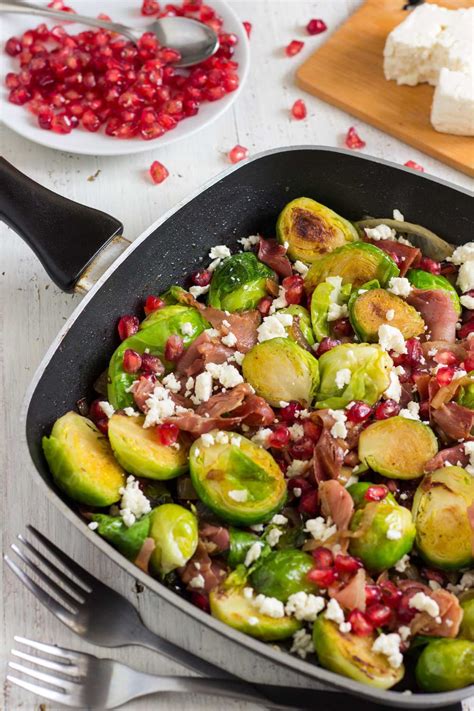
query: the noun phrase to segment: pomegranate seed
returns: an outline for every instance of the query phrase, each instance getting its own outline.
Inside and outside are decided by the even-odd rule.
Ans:
[[[210,284],[212,277],[212,272],[208,270],[201,270],[194,272],[191,276],[191,280],[193,284],[202,287],[208,286]]]
[[[157,14],[160,10],[159,3],[155,0],[143,0],[141,10],[141,14],[145,16],[149,16]]]
[[[314,560],[316,568],[320,570],[324,570],[331,569],[334,564],[334,559],[332,551],[326,547],[320,546],[312,551],[312,556]]]
[[[247,34],[248,38],[250,38],[252,29],[252,25],[251,23],[247,21],[243,21],[243,25]]]
[[[282,285],[285,291],[285,296],[288,304],[299,304],[303,296],[304,290],[304,281],[302,277],[298,275],[294,275],[283,279]]]
[[[210,613],[210,607],[209,598],[205,595],[194,590],[191,594],[191,602],[198,607],[204,611]]]
[[[305,103],[302,99],[298,99],[293,105],[291,109],[291,114],[295,120],[301,120],[305,119],[307,115],[307,111]]]
[[[150,314],[152,312],[162,308],[165,306],[165,303],[159,296],[150,295],[145,299],[144,311],[146,315]]]
[[[131,349],[126,349],[123,356],[123,368],[125,372],[130,374],[135,373],[139,371],[142,365],[142,359],[139,353]]]
[[[417,591],[414,589],[403,594],[398,601],[397,606],[397,615],[398,619],[401,623],[408,624],[410,623],[417,613],[417,610],[409,605],[410,600]]]
[[[345,140],[345,144],[348,148],[352,149],[356,149],[365,148],[366,144],[359,136],[355,128],[356,127],[351,126],[348,131]]]
[[[358,569],[362,567],[362,563],[354,557],[348,555],[344,555],[338,554],[335,558],[334,566],[337,573],[342,574],[346,573],[351,574],[357,572]]]
[[[124,315],[126,316],[121,317],[118,323],[118,332],[119,336],[122,341],[137,333],[139,325],[139,321],[137,317],[129,315]]]
[[[330,350],[339,345],[341,345],[341,341],[339,340],[328,337],[324,337],[320,343],[316,352],[317,357],[319,357]]]
[[[424,172],[424,167],[414,161],[410,160],[409,160],[403,164],[405,165],[403,166],[422,172]]]
[[[444,351],[436,353],[433,357],[433,360],[440,364],[445,365],[455,365],[458,363],[458,359],[454,353],[450,351]]]
[[[309,572],[307,576],[310,581],[314,583],[321,588],[326,588],[336,581],[336,572],[332,569],[323,570],[319,569],[314,569]]]
[[[427,257],[423,257],[420,262],[419,268],[433,274],[438,275],[441,273],[441,267],[440,263],[434,260]]]
[[[166,446],[170,446],[176,443],[178,439],[180,432],[179,428],[175,424],[171,423],[167,424],[166,423],[156,427],[156,432],[158,440],[162,445]]]
[[[322,427],[314,423],[310,420],[303,420],[303,426],[304,432],[306,437],[310,438],[313,442],[317,442],[319,439],[322,431]]]
[[[467,373],[469,373],[474,370],[474,356],[470,354],[464,361],[464,369],[465,369]]]
[[[52,119],[51,129],[55,132],[59,134],[67,134],[72,131],[73,125],[71,118],[64,114],[58,114]]]
[[[302,410],[302,406],[296,401],[293,401],[284,407],[280,409],[279,415],[281,420],[290,425],[294,424],[297,418],[297,414]]]
[[[454,377],[456,370],[453,366],[446,366],[439,369],[436,374],[436,379],[438,383],[441,387],[449,385],[452,381]]]
[[[215,11],[210,7],[206,5],[201,5],[201,6],[199,10],[200,20],[202,22],[206,22],[214,18],[215,16]]]
[[[346,410],[346,416],[348,421],[355,423],[360,423],[366,420],[373,412],[373,408],[365,403],[361,401],[355,401],[351,407]]]
[[[365,585],[365,591],[366,605],[368,606],[380,601],[382,596],[380,588],[376,585]]]
[[[99,420],[104,418],[104,413],[99,403],[103,400],[97,399],[90,404],[89,410],[89,417],[92,421],[96,422]]]
[[[466,338],[470,335],[469,334],[474,332],[474,319],[466,323],[461,327],[457,333],[459,338],[462,339]]]
[[[50,130],[54,116],[54,113],[51,108],[46,106],[40,110],[38,114],[38,124],[42,129],[46,130]]]
[[[11,72],[6,74],[5,80],[5,84],[8,89],[17,89],[20,84],[18,77],[15,73]]]
[[[348,616],[347,620],[351,625],[351,632],[358,636],[367,636],[373,634],[373,627],[367,619],[362,611],[355,609],[350,612]]]
[[[333,334],[340,337],[345,337],[353,335],[353,330],[349,318],[342,318],[333,322],[332,327]]]
[[[228,156],[230,162],[234,164],[239,162],[247,158],[249,153],[248,149],[238,144],[229,151]]]
[[[270,447],[279,448],[285,447],[289,443],[290,439],[290,433],[288,429],[285,425],[279,425],[275,427],[272,433],[268,438],[268,443]]]
[[[142,370],[147,374],[161,375],[165,372],[165,368],[159,357],[153,355],[145,352],[142,356]]]
[[[319,19],[312,19],[307,23],[306,29],[309,35],[317,35],[322,33],[327,30],[327,25],[323,20]]]
[[[257,307],[258,311],[263,315],[261,316],[267,316],[269,313],[273,300],[271,297],[264,297],[258,302]]]
[[[400,405],[393,400],[392,399],[388,399],[377,406],[375,410],[375,419],[380,420],[387,419],[398,414],[400,410]]]
[[[29,91],[24,87],[19,87],[19,88],[11,90],[9,94],[8,99],[11,103],[18,105],[22,105],[31,99],[31,95]]]
[[[299,489],[303,492],[308,491],[312,488],[311,487],[310,483],[305,479],[301,477],[294,477],[287,481],[287,487],[288,491],[293,492],[294,489]]]
[[[20,41],[17,37],[12,37],[7,40],[5,47],[5,52],[11,56],[16,56],[20,54],[22,50],[22,45]]]
[[[85,110],[82,116],[82,124],[85,129],[91,132],[95,132],[100,128],[101,122],[99,118],[93,111],[89,110]]]
[[[292,40],[285,48],[285,52],[288,57],[292,57],[299,53],[303,48],[304,46],[304,42],[296,40]]]
[[[298,507],[298,511],[309,516],[314,516],[317,512],[319,500],[318,493],[315,489],[309,489],[311,490],[303,491],[301,496]]]
[[[368,488],[364,494],[364,499],[368,501],[373,501],[377,502],[385,499],[388,494],[388,490],[385,486],[381,485],[373,485]]]
[[[159,184],[163,182],[169,175],[169,173],[166,167],[158,161],[154,161],[150,167],[149,171],[152,180],[154,184]]]
[[[407,351],[405,355],[406,361],[410,366],[418,365],[423,362],[423,352],[421,344],[418,338],[409,338],[405,343]]]
[[[171,335],[167,340],[165,347],[164,355],[166,360],[174,362],[177,361],[182,354],[184,350],[184,344],[183,339],[176,335]]]
[[[107,435],[109,423],[107,417],[103,417],[95,422],[96,426],[102,434]]]
[[[390,581],[383,581],[380,585],[382,600],[386,605],[392,609],[396,609],[401,598],[402,594],[400,590]]]
[[[309,460],[313,456],[314,450],[314,444],[312,440],[308,437],[304,437],[291,444],[289,448],[289,453],[292,458],[300,460]]]
[[[391,608],[386,605],[376,603],[367,608],[366,613],[366,617],[370,624],[371,623],[373,627],[380,627],[386,625],[393,617],[393,612]]]

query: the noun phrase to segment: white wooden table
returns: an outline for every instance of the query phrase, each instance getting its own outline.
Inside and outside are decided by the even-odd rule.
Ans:
[[[360,0],[231,0],[241,18],[252,22],[252,68],[248,83],[234,109],[196,137],[164,149],[157,147],[148,154],[118,158],[79,157],[42,148],[5,129],[1,136],[2,154],[21,170],[48,187],[72,199],[99,208],[118,217],[124,223],[126,237],[134,239],[161,214],[205,181],[227,167],[226,152],[237,143],[247,146],[251,153],[283,145],[310,144],[341,146],[348,127],[355,123],[367,144],[364,152],[402,164],[410,158],[424,165],[426,171],[466,187],[473,183],[465,176],[312,97],[304,96],[308,109],[308,120],[299,122],[289,120],[289,108],[302,94],[293,84],[293,72],[299,61],[328,36],[308,38],[303,29],[310,17],[323,17],[331,31],[356,8]],[[210,641],[202,639],[198,628],[145,592],[137,593],[134,583],[68,525],[33,485],[28,457],[19,446],[19,409],[26,387],[50,342],[79,301],[78,297],[66,295],[53,286],[31,252],[13,232],[0,225],[0,454],[2,485],[0,529],[4,551],[29,522],[37,526],[89,570],[136,603],[145,619],[162,618],[163,629],[173,640],[233,668],[233,646],[214,637]],[[121,660],[137,668],[153,672],[179,672],[178,666],[137,648],[104,651],[82,644],[46,611],[7,569],[3,571],[1,642],[2,684],[9,651],[15,634],[82,649]],[[167,711],[217,709],[251,709],[249,704],[203,698],[184,699],[165,697],[160,706]],[[8,711],[38,708],[39,700],[6,683],[0,705]],[[250,679],[275,681],[275,673],[270,664],[249,655],[236,670]],[[161,160],[170,170],[170,178],[160,186],[153,186],[145,176],[153,159]],[[283,48],[293,37],[307,40],[301,56],[291,59],[284,57]],[[127,709],[152,710],[158,702],[149,699],[127,705]],[[106,11],[113,3],[100,0],[96,8]],[[302,683],[296,676],[288,673],[287,684]]]

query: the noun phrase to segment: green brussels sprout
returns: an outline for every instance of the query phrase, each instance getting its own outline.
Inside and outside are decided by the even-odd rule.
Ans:
[[[371,650],[376,638],[375,635],[359,636],[349,633],[341,633],[337,625],[320,614],[313,625],[313,643],[320,663],[324,668],[355,680],[377,688],[389,689],[401,680],[404,674],[404,669],[403,665],[396,669],[389,664],[386,656]]]
[[[312,400],[319,383],[318,361],[306,350],[288,338],[274,338],[255,345],[245,356],[242,365],[243,374],[245,379],[255,390],[257,394],[265,398],[271,405],[279,407],[281,402],[297,401],[304,406],[309,404]]]
[[[282,550],[273,551],[267,555],[251,574],[250,579],[252,585],[257,592],[269,597],[273,597],[285,603],[291,595],[298,592],[317,593],[318,589],[307,577],[308,572],[313,569],[314,563],[312,556],[301,550],[287,548]]]
[[[244,597],[241,587],[228,587],[224,585],[211,591],[209,600],[212,615],[233,628],[263,641],[276,641],[285,639],[291,636],[302,627],[302,623],[294,617],[284,616],[277,619],[261,613],[254,607],[252,599]]]
[[[213,307],[232,312],[237,312],[254,309],[262,298],[268,295],[266,286],[267,280],[275,280],[276,276],[272,270],[257,259],[253,252],[246,252],[233,255],[223,260],[214,271],[208,295],[208,304]]]
[[[311,299],[311,320],[314,333],[317,341],[321,341],[324,338],[330,335],[328,316],[331,303],[337,303],[341,305],[348,302],[352,285],[349,283],[337,288],[335,284],[328,281],[324,281],[317,286],[313,292]],[[331,281],[338,280],[338,277],[330,277]]]
[[[438,441],[430,427],[417,420],[410,419],[399,416],[389,418],[372,423],[360,435],[358,447],[359,459],[373,470],[387,477],[401,479],[413,479],[423,476],[425,464],[438,453]]]
[[[474,371],[470,371],[468,375],[471,381],[469,383],[461,385],[456,395],[456,402],[460,405],[474,410]]]
[[[415,308],[399,297],[381,288],[368,288],[365,284],[361,289],[354,292],[349,301],[349,317],[354,330],[361,341],[370,342],[378,342],[378,330],[381,325],[388,324],[400,330],[405,339],[417,336],[424,332],[425,324],[422,318]],[[386,318],[390,311],[392,319]]]
[[[267,521],[284,505],[286,498],[286,484],[281,470],[269,452],[242,436],[215,430],[199,438],[193,444],[190,451],[190,472],[193,485],[200,499],[217,515],[226,521],[238,525],[251,525]]]
[[[151,524],[149,534],[155,540],[155,548],[151,556],[150,563],[151,570],[156,574],[165,575],[175,569],[183,566],[193,556],[198,544],[198,524],[196,516],[190,511],[174,503],[160,505],[150,513]]]
[[[56,421],[49,437],[43,437],[42,444],[44,453],[56,485],[72,499],[83,504],[100,507],[110,505],[120,499],[119,489],[125,485],[125,473],[114,457],[107,438],[96,427],[93,422],[71,410]]]
[[[92,521],[97,522],[99,525],[96,531],[99,535],[108,541],[128,559],[134,561],[138,555],[142,547],[145,540],[149,535],[151,520],[151,512],[138,520],[129,527],[125,525],[121,516],[112,516],[105,514],[92,514]]]
[[[445,569],[459,569],[471,565],[474,561],[472,546],[472,530],[467,509],[474,504],[474,478],[464,469],[458,466],[441,468],[425,476],[416,490],[412,509],[417,532],[416,545],[423,558],[433,567]]]
[[[459,297],[455,289],[447,278],[441,275],[435,275],[421,269],[409,269],[406,276],[410,282],[415,288],[422,289],[440,289],[448,292],[458,315],[460,315],[462,309]]]
[[[227,557],[227,562],[231,568],[235,568],[239,565],[243,564],[245,560],[248,551],[255,542],[261,541],[259,537],[252,533],[231,527],[229,530],[230,538],[230,545]],[[259,559],[270,552],[269,546],[262,541],[262,546]]]
[[[138,332],[134,335],[124,340],[113,354],[109,365],[108,376],[108,399],[115,409],[121,409],[133,405],[133,395],[127,391],[138,376],[135,374],[126,373],[123,368],[123,358],[125,350],[131,349],[142,355],[146,349],[153,355],[163,358],[166,343],[170,335],[179,335],[187,347],[208,325],[197,309],[177,304],[165,307],[151,313],[142,323]],[[192,334],[182,332],[183,325],[189,323],[192,327]],[[170,366],[165,361],[165,365]]]
[[[311,324],[311,318],[309,312],[305,307],[298,305],[291,305],[278,311],[279,314],[288,314],[293,316],[293,322],[297,321],[300,330],[307,343],[311,346],[315,344],[315,339]],[[296,340],[293,334],[293,327],[291,326],[286,327],[287,337],[291,340],[295,341]]]
[[[352,555],[360,558],[367,569],[373,572],[380,572],[394,566],[403,556],[411,551],[415,538],[416,532],[410,511],[396,503],[392,496],[388,496],[380,502],[368,502],[358,507],[355,512],[350,523],[350,529],[357,534],[351,539],[349,549]]]
[[[188,292],[180,286],[176,285],[172,285],[163,293],[159,296],[166,305],[172,305],[184,303],[181,300],[184,295],[184,297],[188,296]],[[145,323],[146,319],[142,323],[142,328]]]
[[[114,414],[109,421],[108,433],[110,444],[117,460],[126,471],[137,476],[153,479],[164,480],[174,478],[187,471],[189,446],[181,435],[178,441],[179,449],[163,445],[158,442],[154,428],[143,429],[144,416],[130,417],[120,414]]]
[[[355,508],[367,505],[368,501],[365,497],[366,492],[370,487],[375,485],[371,482],[366,481],[362,482],[360,481],[351,485],[347,489],[353,500]],[[392,494],[388,493],[387,496],[392,502],[397,503]]]
[[[468,598],[470,599],[461,600],[461,606],[463,610],[463,617],[458,636],[463,639],[466,639],[474,642],[474,597]]]
[[[417,682],[422,690],[428,692],[442,692],[462,688],[474,683],[474,642],[457,639],[439,639],[428,644],[422,652],[418,660],[415,673]]]
[[[356,229],[351,223],[328,208],[312,199],[302,197],[292,201],[284,207],[278,218],[276,230],[278,240],[281,244],[288,243],[288,256],[293,260],[301,260],[306,263],[310,264],[325,254],[349,242],[358,240],[358,233]]]
[[[308,293],[313,292],[317,285],[325,281],[328,276],[341,276],[343,284],[351,283],[354,289],[367,282],[376,279],[383,288],[389,283],[390,279],[399,275],[399,270],[393,259],[387,254],[374,245],[362,242],[358,242],[341,247],[314,262],[305,277],[305,287]]]
[[[360,400],[370,405],[374,404],[389,386],[390,382],[390,373],[393,363],[389,355],[378,344],[359,344],[347,343],[335,347],[322,355],[319,359],[320,385],[316,395],[316,407],[320,409],[341,409],[347,406],[351,401]],[[349,369],[351,373],[351,378],[349,383],[341,387],[337,386],[337,374],[342,369]]]
[[[167,487],[162,481],[156,480],[146,480],[141,482],[141,487],[145,496],[150,502],[151,507],[154,508],[165,503],[173,503],[173,498]]]

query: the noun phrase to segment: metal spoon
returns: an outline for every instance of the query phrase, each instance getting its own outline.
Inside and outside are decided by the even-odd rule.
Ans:
[[[158,19],[141,29],[135,29],[119,23],[110,22],[77,14],[71,15],[58,10],[43,7],[20,0],[11,0],[7,2],[0,2],[0,12],[24,13],[49,17],[65,21],[72,21],[104,29],[118,33],[126,37],[135,44],[144,32],[150,32],[155,34],[160,45],[172,48],[180,52],[181,58],[174,66],[183,67],[195,65],[212,56],[217,50],[219,46],[219,41],[215,32],[208,26],[193,19],[182,17],[169,17]]]

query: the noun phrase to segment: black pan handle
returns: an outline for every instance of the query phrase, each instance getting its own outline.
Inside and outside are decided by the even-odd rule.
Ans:
[[[63,290],[69,292],[74,291],[82,275],[111,241],[115,242],[115,255],[118,254],[117,241],[123,242],[123,248],[128,245],[127,241],[117,237],[124,231],[122,223],[108,214],[67,199],[40,185],[19,171],[3,158],[0,158],[0,218],[24,239],[36,254],[51,278]]]

